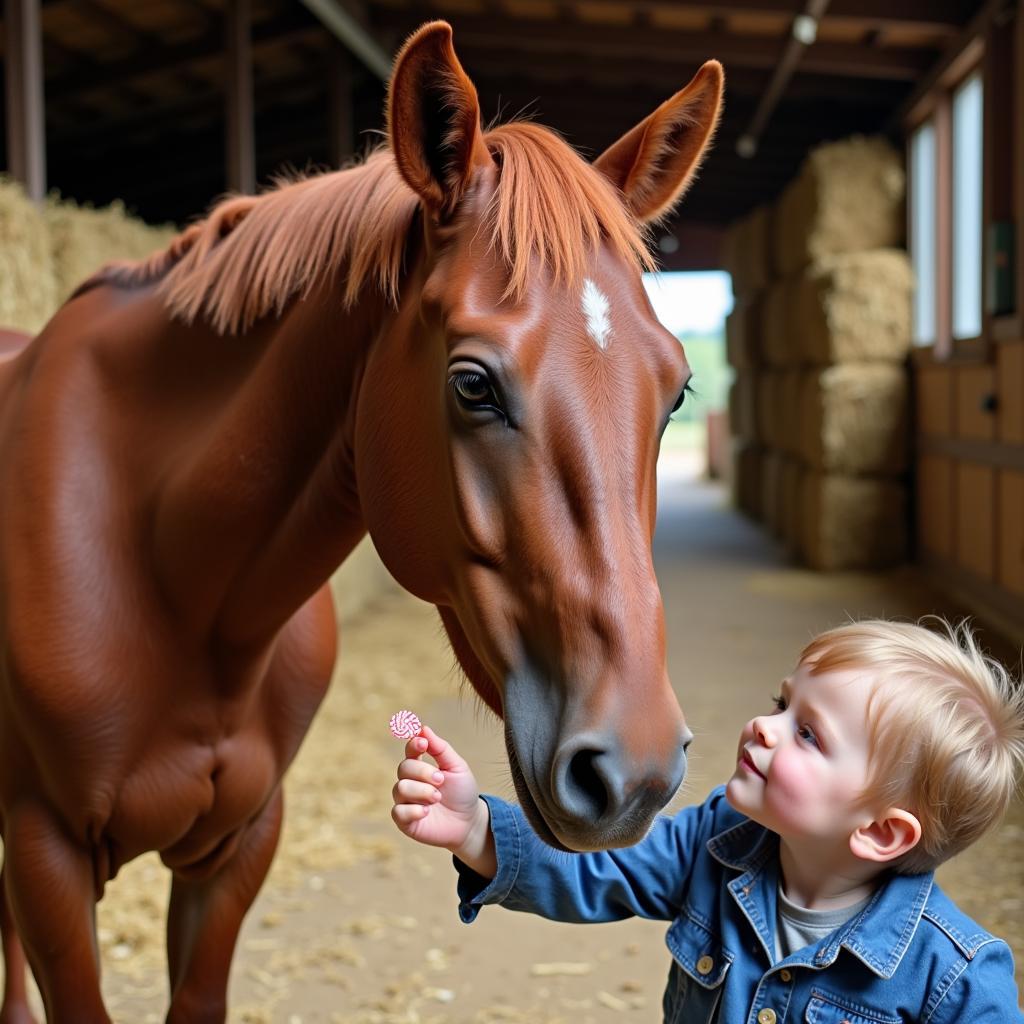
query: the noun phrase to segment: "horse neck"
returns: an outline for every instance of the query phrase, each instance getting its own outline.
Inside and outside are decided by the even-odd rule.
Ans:
[[[353,471],[353,442],[356,402],[367,354],[387,312],[385,301],[368,293],[349,313],[342,310],[336,282],[325,282],[276,321],[263,320],[236,346],[242,353],[251,341],[254,353],[238,368],[185,469],[175,475],[162,503],[167,529],[158,532],[158,549],[176,584],[170,588],[200,630],[211,630],[230,645],[257,646],[272,635],[324,584],[365,533]]]

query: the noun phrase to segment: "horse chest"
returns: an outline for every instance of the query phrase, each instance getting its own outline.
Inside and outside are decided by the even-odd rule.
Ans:
[[[122,779],[104,836],[112,853],[111,875],[121,863],[147,850],[157,850],[168,867],[185,872],[201,870],[210,859],[222,853],[244,827],[261,810],[279,782],[284,768],[272,737],[260,728],[248,728],[210,745],[168,736]]]

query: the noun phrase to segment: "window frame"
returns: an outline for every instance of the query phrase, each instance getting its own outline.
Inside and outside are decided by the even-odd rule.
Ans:
[[[972,40],[904,123],[907,193],[908,248],[913,259],[911,218],[913,208],[912,141],[917,131],[931,121],[935,135],[935,278],[934,338],[914,340],[915,350],[930,350],[934,360],[985,358],[991,334],[991,317],[987,310],[986,293],[989,271],[986,238],[991,220],[990,180],[992,163],[990,159],[991,121],[990,83],[983,39]],[[980,74],[982,89],[982,190],[980,330],[975,337],[953,338],[953,96],[974,74]]]

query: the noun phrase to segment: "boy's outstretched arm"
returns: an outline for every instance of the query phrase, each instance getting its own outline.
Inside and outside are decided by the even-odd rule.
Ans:
[[[401,832],[421,843],[446,849],[483,878],[493,879],[498,869],[488,806],[482,799],[475,779],[467,763],[447,742],[425,725],[418,735],[408,741],[405,750],[406,758],[398,765],[398,779],[393,789],[392,819]],[[437,767],[422,759],[425,754],[437,761]]]

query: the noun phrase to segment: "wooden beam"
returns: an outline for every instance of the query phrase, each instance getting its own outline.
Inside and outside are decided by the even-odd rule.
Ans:
[[[825,19],[830,22],[841,22],[879,29],[900,29],[913,28],[935,34],[954,33],[967,21],[974,6],[971,0],[835,0]],[[796,14],[794,0],[688,0],[685,6],[687,12],[715,18],[756,15],[777,15],[788,18]],[[644,13],[675,9],[681,6],[676,0],[635,0],[630,5],[635,11]],[[587,0],[589,8],[621,7],[621,0]],[[566,11],[572,6],[571,0],[564,0],[559,6]]]
[[[387,81],[390,76],[392,57],[347,6],[339,0],[301,0],[304,6],[320,20],[342,44],[383,81]]]
[[[887,131],[896,134],[927,117],[937,88],[959,76],[963,70],[977,62],[983,48],[983,37],[991,20],[1006,5],[1006,0],[987,0],[984,4],[930,66],[925,75],[920,78],[912,92],[900,107],[895,110],[886,127]]]
[[[828,8],[829,0],[807,0],[802,13],[795,18],[781,57],[776,66],[769,85],[760,98],[751,121],[737,142],[737,149],[740,156],[746,159],[752,158],[756,153],[762,133],[788,85],[799,63],[809,47],[814,44],[819,21]]]
[[[227,187],[233,191],[254,194],[256,185],[251,28],[251,0],[228,0],[225,8],[227,73],[226,78],[226,149]]]
[[[549,55],[552,60],[561,60],[565,54],[585,54],[596,59],[632,58],[640,62],[696,65],[713,56],[729,67],[774,69],[779,55],[771,40],[723,32],[678,32],[657,28],[627,28],[577,22],[553,33],[549,23],[502,16],[460,14],[455,21],[455,46],[498,52],[521,51]],[[920,77],[934,61],[934,51],[904,47],[873,50],[854,44],[825,42],[815,45],[801,64],[801,69],[826,75],[912,81]],[[419,4],[415,12],[379,10],[377,22],[402,32],[410,32],[427,16],[443,16],[443,9],[431,4]]]
[[[668,63],[645,63],[632,58],[607,57],[600,59],[578,54],[565,54],[554,60],[548,55],[526,51],[503,53],[459,44],[459,59],[475,83],[500,83],[507,79],[536,83],[538,95],[542,95],[552,83],[578,82],[599,88],[622,87],[641,89],[662,101],[687,83],[687,69]],[[823,98],[859,103],[896,105],[904,98],[909,84],[875,79],[854,79],[803,73],[798,67],[786,90],[786,98]],[[727,105],[737,97],[761,97],[768,85],[773,72],[768,68],[730,67],[726,71]]]
[[[6,0],[4,9],[6,50],[5,57],[7,105],[7,142],[8,168],[12,176],[23,184],[29,197],[41,202],[47,190],[45,120],[43,88],[42,38],[39,7],[39,0]]]
[[[139,53],[123,59],[106,62],[100,68],[78,71],[57,77],[48,84],[47,97],[53,99],[81,95],[88,92],[120,87],[123,83],[152,76],[176,73],[205,60],[218,59],[223,55],[225,41],[222,23],[216,31],[180,44],[164,44],[157,50],[143,48]],[[253,26],[251,34],[253,53],[264,47],[286,45],[292,41],[323,37],[323,29],[310,21],[304,12],[288,7],[283,15]]]
[[[157,60],[162,59],[166,60],[168,48],[157,34],[137,27],[121,14],[111,10],[100,0],[77,0],[83,12],[87,14],[91,21],[96,21],[112,33],[130,41],[136,49],[143,50]],[[179,80],[189,88],[195,90],[201,83],[184,68],[176,73]]]

